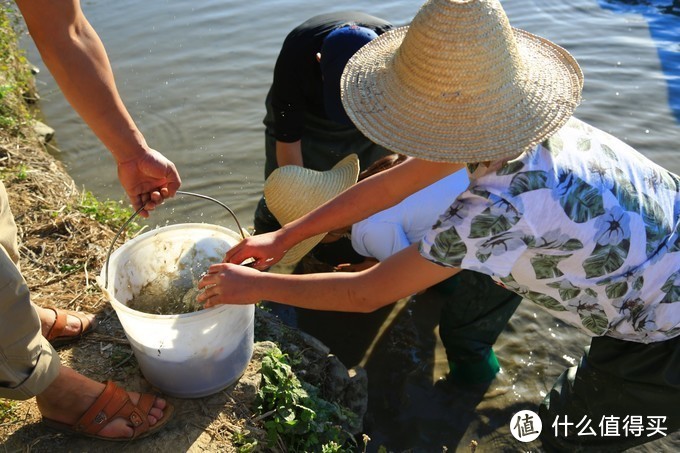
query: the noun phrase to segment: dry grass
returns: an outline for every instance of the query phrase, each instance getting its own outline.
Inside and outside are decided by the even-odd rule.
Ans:
[[[62,165],[44,152],[38,141],[23,139],[9,139],[5,138],[0,144],[0,164],[12,211],[17,223],[22,272],[27,280],[34,302],[40,305],[54,305],[63,308],[97,311],[102,308],[103,296],[94,284],[92,275],[100,269],[115,233],[110,229],[77,210],[82,196],[73,181],[66,173]]]

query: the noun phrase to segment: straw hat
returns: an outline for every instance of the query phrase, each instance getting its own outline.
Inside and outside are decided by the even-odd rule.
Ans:
[[[371,140],[395,152],[427,160],[449,162],[478,162],[514,157],[543,141],[565,124],[580,101],[583,79],[578,63],[566,50],[545,39],[511,27],[498,0],[430,0],[422,6],[410,25],[388,31],[365,45],[347,62],[341,81],[343,104],[353,122]]]
[[[294,165],[288,165],[275,169],[266,180],[264,187],[264,194],[268,207],[280,224],[284,225],[303,216],[336,196],[357,182],[359,171],[359,160],[357,154],[351,154],[340,161],[332,169],[325,171],[318,171]],[[325,233],[304,240],[290,249],[279,263],[286,265],[296,263],[324,238]]]

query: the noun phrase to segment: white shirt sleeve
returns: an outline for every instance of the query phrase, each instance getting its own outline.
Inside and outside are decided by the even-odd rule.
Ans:
[[[407,247],[412,243],[417,242],[431,230],[432,226],[438,218],[451,204],[459,194],[465,190],[469,182],[466,170],[464,169],[442,179],[406,198],[396,205],[375,214],[353,225],[351,234],[353,247],[356,252],[364,256],[373,257],[381,261]]]
[[[401,226],[393,223],[385,222],[373,222],[370,218],[357,223],[353,226],[351,235],[353,248],[361,255],[369,257],[373,257],[381,261],[409,246],[411,244]]]

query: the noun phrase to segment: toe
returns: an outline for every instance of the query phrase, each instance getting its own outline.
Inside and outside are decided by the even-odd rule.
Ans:
[[[163,418],[163,410],[156,408],[152,408],[148,415],[149,425],[152,426],[156,424],[157,422]]]

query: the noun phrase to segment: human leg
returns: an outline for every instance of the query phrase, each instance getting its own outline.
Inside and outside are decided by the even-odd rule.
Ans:
[[[449,297],[442,308],[439,329],[441,339],[446,351],[450,370],[449,379],[454,382],[473,384],[489,382],[494,378],[500,368],[492,346],[521,301],[521,297],[497,284],[486,274],[464,270],[452,278],[444,289]]]
[[[65,311],[54,308],[44,308],[33,305],[39,316],[43,336],[50,336],[62,344],[76,340],[95,325],[94,320],[94,315],[86,313],[80,313],[75,316]],[[17,245],[16,226],[9,206],[8,199],[4,185],[0,184],[0,246],[9,259],[3,268],[8,270],[14,267],[19,271],[19,253]],[[21,276],[18,274],[13,277],[7,277],[12,281],[18,282]],[[28,321],[28,317],[22,316],[21,319]]]
[[[0,253],[0,381],[0,397],[23,400],[30,398],[44,390],[57,376],[59,367],[59,359],[57,353],[41,334],[41,325],[37,311],[30,302],[28,287],[6,252],[2,249]]]
[[[41,332],[41,325],[38,312],[30,302],[28,289],[20,273],[2,247],[0,247],[0,331],[0,397],[9,399],[22,400],[37,396],[38,407],[45,418],[68,424],[75,423],[97,399],[104,389],[104,385],[91,380],[69,368],[61,366],[59,356]],[[125,419],[115,418],[104,426],[99,435],[107,437],[128,439],[136,432]],[[153,428],[160,422],[165,423],[172,413],[163,399],[154,399],[147,415],[149,428]],[[139,401],[141,395],[130,392],[129,397],[134,405]]]
[[[58,375],[59,361],[57,354],[41,334],[41,324],[37,309],[31,304],[28,287],[18,268],[19,255],[17,245],[16,226],[9,205],[4,185],[0,184],[0,397],[15,399],[27,399],[43,391]]]
[[[61,366],[59,356],[41,332],[41,322],[37,307],[31,304],[28,287],[16,264],[18,257],[16,245],[16,232],[4,188],[0,182],[0,398],[23,400],[36,396],[39,408],[43,416],[62,422],[74,422],[95,402],[104,389],[104,385],[91,380],[66,367]],[[163,399],[154,399],[148,408],[147,423],[152,427],[168,419],[172,413]],[[99,433],[104,436],[128,439],[134,432],[124,419],[114,418]],[[130,393],[129,398],[135,404],[140,398],[139,394]]]
[[[107,440],[128,440],[145,436],[154,432],[166,424],[173,414],[173,407],[163,399],[150,394],[141,394],[134,392],[126,392],[111,382],[105,385],[94,381],[66,367],[61,367],[58,376],[48,388],[36,397],[38,407],[47,426],[68,432],[81,434]]]
[[[665,341],[647,344],[629,342],[607,337],[594,337],[578,366],[567,369],[559,378],[540,406],[539,411],[543,426],[541,438],[546,448],[556,451],[620,451],[664,436],[653,429],[656,425],[667,435],[680,429],[680,336]]]
[[[97,322],[93,314],[60,309],[55,307],[36,307],[40,318],[42,335],[55,347],[63,346],[74,342],[80,339],[83,335],[92,331],[96,327]]]

